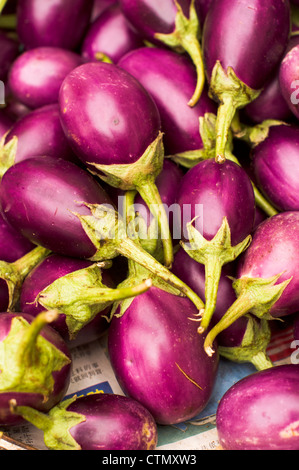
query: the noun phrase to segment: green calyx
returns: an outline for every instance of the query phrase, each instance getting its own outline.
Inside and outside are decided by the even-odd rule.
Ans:
[[[213,343],[218,334],[232,324],[239,318],[245,315],[249,312],[259,318],[269,320],[274,319],[269,312],[281,296],[283,292],[291,280],[291,278],[278,284],[277,282],[281,274],[266,279],[260,278],[253,278],[245,277],[235,280],[233,283],[237,298],[217,324],[210,330],[205,340],[204,349],[210,357],[213,353]]]
[[[233,261],[244,251],[245,251],[251,242],[252,237],[249,235],[240,243],[234,246],[231,245],[231,233],[227,218],[225,216],[221,225],[218,231],[212,240],[208,241],[202,235],[193,225],[193,220],[187,224],[187,228],[189,241],[181,244],[181,245],[191,258],[205,266],[205,306],[198,331],[202,332],[207,329],[209,325],[216,307],[218,288],[223,265]]]
[[[241,344],[237,347],[224,347],[218,344],[218,353],[222,356],[233,362],[241,363],[248,362],[252,363],[256,368],[258,370],[263,370],[272,367],[273,364],[268,355],[267,350],[271,337],[271,331],[268,320],[262,319],[258,320],[251,315],[247,315],[248,321],[247,327]]]
[[[157,187],[155,181],[157,177],[163,169],[164,155],[163,135],[160,131],[158,137],[149,146],[144,153],[136,162],[131,164],[109,165],[92,164],[96,170],[100,171],[99,177],[111,186],[127,191],[137,190],[156,219],[160,229],[164,249],[165,263],[166,267],[171,267],[173,260],[173,252],[172,241],[169,226],[168,217]]]
[[[109,288],[102,283],[101,267],[100,263],[96,263],[86,268],[75,271],[59,278],[40,292],[36,300],[45,308],[49,310],[56,309],[61,313],[66,315],[66,322],[68,329],[70,339],[73,340],[82,328],[92,320],[95,316],[120,299],[132,298],[146,291],[151,287],[151,283],[150,279],[144,279],[139,284],[135,283],[126,288]]]
[[[0,344],[0,393],[14,391],[12,392],[35,393],[41,394],[46,401],[53,390],[54,386],[53,372],[61,370],[61,368],[70,363],[70,359],[53,345],[41,336],[40,333],[43,327],[52,322],[57,318],[58,312],[54,311],[46,311],[38,315],[30,325],[22,316],[17,316],[12,319],[10,332],[7,336]]]
[[[25,278],[29,273],[36,265],[50,254],[50,250],[46,249],[42,247],[37,247],[33,249],[33,250],[26,254],[18,260],[12,263],[0,261],[0,279],[2,279],[6,282],[8,290],[9,298],[9,304],[7,310],[12,311],[15,309],[18,303],[23,282]]]
[[[230,130],[236,111],[244,107],[258,97],[261,91],[262,90],[254,90],[244,84],[236,75],[233,69],[229,66],[226,72],[219,61],[217,61],[212,72],[212,75],[209,90],[209,96],[215,101],[219,103],[217,114],[216,129],[216,134],[215,157],[216,161],[220,163],[224,162],[226,158],[226,147]]]
[[[18,139],[16,135],[6,143],[5,142],[7,134],[5,134],[0,141],[0,179],[2,179],[4,175],[9,168],[14,165],[16,156],[18,143]]]
[[[153,256],[144,249],[138,239],[133,240],[127,233],[126,224],[117,212],[113,208],[102,205],[98,205],[86,204],[92,214],[85,216],[77,215],[81,222],[83,228],[96,248],[96,252],[92,259],[94,261],[99,261],[112,259],[120,254],[144,267],[149,271],[157,276],[171,286],[180,291],[182,295],[187,296],[200,311],[205,306],[196,293]]]
[[[177,8],[177,13],[175,21],[175,29],[173,33],[168,34],[156,33],[154,38],[178,52],[186,52],[190,57],[195,67],[197,75],[197,81],[195,90],[193,95],[187,104],[192,107],[196,105],[199,100],[203,90],[205,82],[205,73],[204,64],[201,46],[201,38],[200,21],[199,21],[195,6],[195,0],[191,0],[189,15],[189,19],[185,16],[180,5],[177,0],[173,0]]]
[[[1,15],[2,11],[4,8],[7,2],[7,0],[0,0],[0,13]]]
[[[11,400],[10,403],[11,412],[20,416],[42,431],[43,431],[45,444],[49,450],[81,450],[80,446],[71,435],[70,430],[77,425],[87,420],[86,417],[78,413],[69,411],[66,409],[78,398],[75,396],[64,400],[55,406],[46,414],[27,406],[18,406],[16,400]]]

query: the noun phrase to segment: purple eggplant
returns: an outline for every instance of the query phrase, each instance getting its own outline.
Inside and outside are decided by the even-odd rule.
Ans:
[[[208,354],[213,354],[213,342],[219,333],[232,324],[236,320],[249,312],[257,317],[271,320],[293,314],[299,310],[299,287],[298,266],[296,254],[299,247],[299,211],[287,211],[268,218],[257,227],[253,235],[251,244],[238,260],[237,274],[233,284],[237,298],[221,319],[209,332],[205,341],[205,348]]]
[[[93,5],[93,0],[49,0],[46,2],[39,0],[19,0],[17,8],[17,31],[20,41],[25,46],[25,50],[43,46],[60,47],[73,50],[80,45],[90,21]]]
[[[279,80],[282,94],[287,104],[293,115],[297,118],[299,118],[298,103],[299,103],[298,96],[298,84],[299,86],[297,70],[298,69],[299,53],[299,43],[286,54],[281,64],[279,74]]]
[[[0,110],[0,139],[2,139],[8,132],[10,130],[14,123],[14,121],[4,110]]]
[[[217,115],[217,137],[215,147],[216,160],[222,162],[225,157],[225,150],[228,138],[228,133],[236,110],[244,107],[256,98],[271,76],[280,62],[288,43],[290,30],[290,6],[288,1],[282,0],[214,0],[211,5],[204,24],[203,33],[203,52],[206,71],[210,87],[210,94],[219,104]]]
[[[70,162],[50,157],[36,157],[17,163],[7,170],[2,179],[0,186],[0,201],[1,211],[7,221],[23,234],[26,238],[57,254],[96,261],[100,261],[112,259],[121,254],[127,258],[138,259],[139,263],[178,289],[192,301],[200,310],[203,305],[202,301],[191,289],[175,276],[164,266],[151,256],[127,235],[125,224],[115,209],[110,199],[98,182],[89,172]]]
[[[94,2],[91,17],[91,23],[97,19],[103,12],[106,8],[110,8],[109,7],[118,3],[118,0],[94,0]]]
[[[113,4],[104,10],[90,26],[84,38],[81,50],[82,57],[87,61],[98,60],[110,61],[117,64],[121,57],[132,50],[143,46],[143,41],[133,29],[123,14],[118,4]]]
[[[14,164],[32,157],[44,156],[60,158],[74,162],[79,162],[69,145],[61,126],[59,109],[57,104],[51,104],[29,112],[15,123],[7,134],[4,141],[2,151],[0,155],[1,167],[2,176],[6,170]]]
[[[255,215],[255,200],[254,193],[250,179],[244,169],[237,164],[229,160],[220,165],[212,158],[197,164],[185,174],[178,192],[177,202],[180,208],[180,219],[178,223],[181,229],[183,243],[183,247],[193,259],[205,265],[206,273],[206,291],[205,295],[206,301],[200,328],[206,329],[214,312],[217,296],[217,289],[222,266],[235,260],[247,247],[251,240],[251,233],[253,228]]]
[[[149,291],[133,299],[122,315],[118,318],[119,310],[114,313],[108,332],[108,349],[110,360],[116,376],[125,394],[138,401],[149,410],[158,424],[175,424],[192,418],[204,409],[211,395],[213,388],[218,368],[218,359],[216,355],[209,359],[203,349],[203,336],[197,333],[196,323],[191,320],[197,312],[192,303],[187,299],[176,296],[157,287],[153,286]]]
[[[138,190],[158,221],[165,252],[165,264],[170,267],[173,257],[172,243],[166,212],[161,200],[155,181],[163,166],[164,156],[160,115],[154,100],[141,84],[130,74],[114,64],[91,62],[78,67],[69,74],[64,81],[60,90],[60,105],[62,125],[72,147],[82,162],[103,179],[113,186],[126,190]]]
[[[26,277],[21,288],[19,305],[22,312],[35,316],[45,309],[50,310],[55,309],[59,311],[58,319],[52,325],[66,341],[76,339],[76,345],[88,342],[97,339],[104,334],[108,327],[107,318],[114,302],[121,299],[133,297],[148,290],[151,286],[151,282],[147,280],[129,289],[116,289],[115,284],[108,269],[102,269],[100,264],[54,254],[50,254],[39,263]]]
[[[267,370],[256,372],[245,377],[229,388],[220,401],[216,413],[216,424],[220,445],[225,450],[299,450],[298,424],[299,420],[299,366],[292,364],[276,366]]]
[[[151,450],[156,448],[158,437],[157,425],[148,410],[135,400],[121,395],[104,393],[98,393],[90,395],[77,397],[75,396],[64,400],[52,409],[47,415],[25,406],[19,406],[16,400],[11,403],[12,413],[21,415],[25,419],[44,432],[44,441],[49,450]]]
[[[224,357],[234,362],[250,362],[259,370],[271,367],[272,363],[267,353],[267,348],[271,338],[271,332],[267,320],[261,320],[249,315],[240,318],[217,336],[217,349],[220,356]],[[191,258],[181,247],[175,255],[172,271],[186,283],[205,301],[205,267]],[[216,305],[211,322],[211,326],[215,325],[222,317],[236,299],[236,294],[232,285],[232,279],[235,274],[235,263],[230,263],[223,266],[219,280]]]
[[[39,108],[46,105],[53,104],[58,102],[59,90],[64,79],[68,74],[72,70],[84,62],[81,56],[72,51],[56,47],[36,47],[36,48],[23,52],[12,64],[10,68],[8,83],[11,91],[16,98],[22,103],[32,109]]]
[[[19,45],[18,41],[10,37],[6,34],[0,30],[0,80],[4,82],[7,80],[8,73],[11,66],[17,57],[19,53]]]
[[[268,137],[262,142],[253,148],[251,153],[252,161],[252,167],[257,185],[263,193],[279,211],[294,211],[299,210],[298,183],[299,173],[297,173],[299,158],[298,146],[299,144],[299,127],[295,125],[278,125],[270,128]]]
[[[29,406],[45,413],[62,400],[69,386],[72,362],[70,352],[65,342],[61,337],[49,324],[56,318],[57,312],[49,311],[42,313],[34,319],[29,315],[21,313],[0,313],[0,331],[1,351],[0,358],[1,368],[0,391],[0,426],[8,426],[23,423],[24,419],[19,416],[11,414],[9,401],[15,398],[20,405]]]
[[[196,69],[196,84],[191,96],[187,98],[189,106],[194,106],[200,98],[205,82],[205,74],[201,46],[201,29],[198,0],[164,0],[162,5],[158,0],[120,0],[120,4],[124,14],[129,21],[140,35],[145,39],[156,45],[161,46],[161,44],[181,53],[187,53]]]
[[[159,48],[149,48],[143,47],[126,54],[117,64],[134,76],[144,86],[154,99],[161,117],[161,125],[164,136],[165,155],[169,155],[201,149],[203,145],[199,130],[199,117],[203,117],[207,113],[216,113],[216,104],[208,97],[207,90],[203,89],[200,99],[194,107],[188,106],[187,101],[196,83],[196,72],[187,57],[170,50]]]

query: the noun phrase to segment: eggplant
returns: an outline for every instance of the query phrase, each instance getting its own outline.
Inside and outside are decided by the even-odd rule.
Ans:
[[[30,49],[43,46],[60,47],[67,49],[75,50],[80,44],[85,34],[90,21],[93,7],[93,0],[49,0],[46,2],[39,0],[19,0],[17,7],[17,32],[20,42],[24,45],[25,49]]]
[[[299,418],[299,401],[298,396],[299,366],[292,364],[276,366],[270,369],[256,372],[245,377],[230,387],[220,400],[216,414],[216,425],[220,446],[225,450],[299,450],[298,428]]]
[[[259,188],[271,203],[275,207],[280,211],[294,211],[299,210],[298,185],[298,175],[297,171],[299,158],[298,146],[299,142],[299,126],[290,124],[271,127],[267,138],[251,150],[251,157],[252,167],[256,183]]]
[[[193,304],[188,299],[180,297],[164,290],[154,285],[149,291],[133,299],[123,313],[120,306],[114,313],[108,332],[108,350],[110,361],[119,384],[126,395],[138,401],[147,408],[158,424],[169,425],[189,420],[202,411],[207,404],[213,389],[218,368],[218,361],[217,352],[212,358],[206,355],[203,348],[204,335],[198,335],[196,323],[191,320],[197,315],[197,311]]]
[[[143,40],[135,31],[128,22],[122,12],[118,3],[114,3],[103,11],[90,26],[85,36],[81,49],[82,57],[87,61],[95,61],[100,60],[109,61],[116,64],[121,58],[121,57],[130,51],[143,46]]]
[[[111,260],[121,254],[127,258],[138,259],[138,263],[146,267],[167,282],[175,287],[194,302],[199,310],[203,307],[202,300],[186,285],[138,244],[127,235],[125,223],[116,210],[107,194],[96,180],[89,172],[70,162],[49,157],[36,157],[19,162],[7,170],[2,179],[0,186],[0,203],[1,211],[7,221],[31,241],[57,254],[96,261]]]
[[[140,83],[131,75],[114,64],[91,62],[78,67],[67,76],[60,89],[60,106],[62,126],[73,150],[87,167],[110,185],[126,190],[137,190],[142,196],[158,221],[165,250],[165,266],[171,266],[173,255],[171,236],[166,212],[155,183],[156,178],[162,169],[164,158],[163,136],[161,132],[161,120],[156,104],[150,95]]]
[[[72,70],[83,63],[82,57],[78,54],[72,51],[56,47],[36,47],[36,48],[26,51],[19,55],[15,61],[11,65],[9,72],[8,84],[13,95],[22,103],[32,109],[34,109],[51,104],[58,103],[58,99],[60,87],[65,77]]]
[[[237,164],[229,160],[220,165],[212,158],[197,164],[185,174],[178,192],[177,201],[180,208],[180,220],[178,220],[182,232],[182,246],[194,260],[205,265],[206,273],[206,290],[205,294],[206,302],[199,329],[202,331],[208,327],[214,311],[217,298],[217,290],[222,266],[235,260],[247,247],[250,242],[255,216],[255,200],[251,181],[244,169]]]
[[[205,82],[205,73],[201,45],[201,25],[199,16],[200,12],[198,0],[164,0],[162,5],[158,0],[120,0],[120,5],[125,16],[139,34],[146,40],[159,47],[166,46],[180,53],[187,53],[196,69],[196,82],[195,87],[187,101],[189,106],[194,106],[200,98]]]
[[[0,81],[6,82],[10,68],[12,64],[16,59],[19,54],[19,43],[16,39],[12,38],[6,34],[2,31],[0,31]]]
[[[298,284],[299,286],[298,270],[296,253],[298,248],[299,213],[295,211],[287,211],[268,218],[257,227],[253,235],[251,244],[238,260],[237,274],[233,284],[237,298],[221,319],[209,332],[205,341],[205,349],[208,354],[213,354],[213,342],[218,334],[243,315],[249,312],[257,317],[272,320],[290,315],[298,311],[299,307]]]
[[[200,99],[194,107],[188,106],[187,101],[196,83],[196,73],[188,58],[171,50],[156,48],[143,47],[130,52],[121,58],[118,65],[136,78],[152,96],[158,108],[161,118],[161,127],[164,134],[164,142],[165,154],[168,156],[180,153],[202,149],[203,144],[199,129],[199,118],[208,113],[216,113],[216,104],[208,97],[207,88],[203,89]]]
[[[19,424],[25,421],[21,416],[13,415],[10,411],[10,399],[16,399],[20,405],[29,406],[45,413],[62,400],[69,386],[72,363],[71,354],[65,342],[61,337],[50,325],[57,315],[55,311],[42,312],[36,319],[20,312],[0,314],[0,330],[1,352],[0,357],[1,369],[0,394],[0,425],[5,427]]]
[[[14,121],[4,110],[0,110],[0,139],[2,139],[5,135],[10,130],[14,123]]]
[[[203,27],[203,53],[210,94],[219,104],[217,115],[217,137],[215,147],[215,159],[221,163],[225,158],[225,153],[230,126],[237,110],[243,108],[257,97],[279,64],[282,58],[288,43],[290,31],[290,6],[288,1],[280,0],[214,0],[210,7]]]
[[[139,403],[131,398],[115,394],[98,393],[90,395],[77,397],[75,396],[64,400],[53,408],[47,415],[29,407],[18,405],[18,400],[11,400],[12,413],[21,416],[35,426],[44,432],[44,441],[49,450],[102,450],[126,450],[152,450],[156,448],[158,437],[157,425],[149,412]]]
[[[294,116],[298,119],[299,115],[298,108],[298,87],[297,70],[297,66],[299,58],[299,43],[286,54],[280,66],[279,75],[279,81],[282,94],[289,108]]]

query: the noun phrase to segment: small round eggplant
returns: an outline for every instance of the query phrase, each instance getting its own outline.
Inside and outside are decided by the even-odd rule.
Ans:
[[[204,66],[201,48],[199,8],[198,0],[164,0],[162,5],[158,0],[120,0],[120,4],[124,14],[129,21],[140,35],[151,43],[161,47],[161,44],[179,52],[188,54],[196,70],[196,84],[191,96],[189,96],[187,101],[189,106],[194,106],[199,99],[203,90],[205,82],[205,75]]]
[[[0,81],[6,82],[10,67],[17,57],[19,53],[19,42],[14,39],[10,37],[6,34],[0,30]]]
[[[72,362],[70,352],[65,342],[61,337],[50,325],[56,316],[56,312],[43,312],[34,319],[29,315],[21,313],[0,313],[0,341],[2,345],[0,357],[1,370],[0,387],[0,426],[8,426],[23,423],[24,419],[19,416],[11,414],[9,401],[15,398],[20,405],[29,406],[45,413],[62,400],[69,386]]]
[[[217,115],[217,136],[215,148],[215,158],[220,162],[225,159],[225,151],[230,127],[236,111],[244,107],[256,98],[271,76],[280,62],[288,43],[290,30],[290,3],[283,0],[214,0],[210,7],[203,27],[203,50],[206,72],[210,86],[210,93],[219,104]]]
[[[82,57],[88,61],[107,60],[116,63],[127,53],[132,50],[143,46],[143,41],[133,29],[123,14],[118,4],[113,4],[104,10],[90,26],[84,38],[81,50]]]
[[[22,103],[32,109],[39,108],[46,105],[58,103],[59,90],[64,79],[68,74],[72,70],[84,62],[81,56],[72,51],[56,47],[36,47],[36,48],[23,52],[12,64],[10,68],[8,83],[11,91],[16,98]]]
[[[216,425],[221,447],[225,450],[299,450],[299,434],[298,430],[299,416],[299,366],[292,364],[276,366],[267,370],[256,372],[240,380],[229,389],[220,400],[216,414]]]
[[[13,414],[18,414],[44,432],[44,441],[49,450],[55,450],[155,450],[158,439],[158,432],[156,423],[150,413],[139,403],[131,398],[116,394],[98,393],[91,395],[71,398],[64,400],[47,414],[43,414],[29,407],[19,406],[17,401],[11,402]]]
[[[73,163],[50,157],[36,157],[17,163],[7,170],[2,179],[0,186],[0,206],[5,219],[31,241],[57,254],[96,261],[111,260],[120,254],[130,259],[137,259],[140,264],[163,279],[188,297],[200,309],[204,307],[200,298],[186,285],[138,244],[128,236],[125,224],[120,217],[107,194],[91,174]]]
[[[61,127],[59,109],[57,104],[51,104],[29,112],[24,116],[15,122],[5,137],[4,146],[10,149],[8,159],[3,155],[0,156],[2,168],[2,174],[12,165],[32,157],[46,156],[59,158],[75,162],[79,162],[70,147]]]
[[[59,47],[73,50],[78,47],[83,38],[90,21],[93,5],[93,0],[47,0],[47,2],[36,0],[19,0],[17,8],[17,32],[21,43],[28,49],[44,46]]]
[[[289,108],[295,117],[299,119],[298,96],[298,86],[299,84],[298,79],[299,49],[299,45],[297,44],[286,54],[280,66],[279,75],[279,80],[282,94]]]
[[[245,170],[232,161],[227,160],[222,164],[217,163],[214,159],[208,159],[197,164],[185,174],[178,192],[177,202],[180,208],[180,225],[182,233],[183,247],[193,259],[205,265],[206,273],[206,291],[205,295],[206,301],[200,328],[206,329],[211,319],[215,308],[217,296],[217,289],[222,266],[235,260],[247,247],[251,240],[251,233],[253,228],[255,216],[255,199],[251,182]]]
[[[287,316],[299,311],[299,291],[298,262],[296,254],[299,247],[299,211],[287,211],[268,218],[257,227],[253,235],[252,242],[248,249],[243,253],[238,261],[237,272],[233,285],[237,295],[237,299],[221,319],[209,332],[205,341],[205,348],[208,354],[212,352],[212,344],[217,335],[239,318],[249,312],[259,318],[272,319]]]
[[[148,409],[158,424],[168,425],[178,423],[192,418],[203,410],[211,396],[218,368],[218,358],[216,354],[210,359],[203,350],[203,336],[198,334],[196,323],[191,319],[196,317],[197,311],[188,299],[176,296],[157,287],[153,286],[149,291],[134,298],[123,314],[118,318],[118,310],[114,313],[108,332],[108,349],[110,360],[116,376],[125,394],[138,401]]]
[[[164,152],[162,139],[160,114],[153,99],[137,79],[124,70],[113,64],[90,62],[74,69],[65,79],[60,90],[60,105],[62,125],[72,147],[80,159],[95,173],[112,185],[127,190],[138,190],[158,221],[165,252],[165,265],[171,266],[173,255],[171,237],[167,216],[155,183],[156,178],[163,168]]]
[[[196,73],[190,61],[184,56],[173,51],[160,48],[147,48],[143,47],[126,54],[117,64],[131,74],[144,86],[154,99],[161,117],[161,126],[164,136],[165,155],[172,155],[183,152],[201,149],[203,145],[199,130],[199,117],[203,117],[207,113],[216,113],[216,105],[208,96],[205,87],[199,100],[194,107],[188,106],[187,101],[196,83]]]
[[[267,138],[252,149],[251,154],[252,162],[252,166],[256,183],[259,188],[271,203],[280,211],[294,211],[299,210],[299,188],[298,184],[299,174],[298,170],[299,156],[298,148],[299,142],[299,127],[295,125],[280,125],[271,127]]]

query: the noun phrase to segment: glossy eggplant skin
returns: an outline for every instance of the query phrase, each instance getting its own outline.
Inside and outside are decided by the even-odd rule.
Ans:
[[[93,6],[93,0],[49,0],[46,2],[39,0],[19,0],[17,8],[17,32],[21,42],[26,49],[30,49],[42,46],[51,46],[74,50],[81,42],[89,24]]]
[[[180,225],[182,232],[182,237],[188,240],[188,235],[186,225],[197,217],[193,224],[207,240],[211,240],[217,233],[225,216],[227,218],[231,233],[231,242],[232,246],[237,244],[244,240],[252,231],[255,217],[255,204],[253,191],[251,182],[244,169],[233,162],[228,160],[222,164],[218,164],[212,158],[199,163],[188,171],[184,176],[178,192],[177,202],[180,207]]]
[[[282,94],[290,110],[294,116],[298,119],[299,117],[299,110],[298,103],[299,105],[298,94],[298,74],[299,52],[299,45],[297,44],[286,54],[280,66],[279,75],[279,81]]]
[[[189,300],[175,296],[156,287],[152,287],[148,292],[136,297],[120,318],[114,316],[109,328],[108,349],[110,360],[116,376],[125,394],[137,400],[147,408],[159,424],[175,424],[192,418],[200,412],[206,405],[212,392],[218,368],[218,357],[217,353],[211,358],[206,355],[203,346],[204,335],[199,335],[197,331],[197,323],[189,319],[195,312],[193,305]]]
[[[19,45],[18,41],[8,36],[4,32],[0,31],[0,80],[6,82],[10,67],[17,57],[19,53]]]
[[[143,41],[133,29],[124,16],[118,4],[113,4],[104,10],[91,25],[87,31],[82,45],[81,52],[84,59],[89,61],[94,60],[101,60],[101,54],[106,55],[113,63],[117,63],[124,55],[132,50],[143,46]]]
[[[106,193],[94,178],[87,172],[73,163],[60,159],[44,156],[25,160],[14,165],[6,171],[2,179],[0,187],[0,201],[2,213],[7,221],[27,238],[33,242],[41,245],[58,254],[82,258],[90,258],[96,253],[96,248],[86,234],[78,217],[74,213],[85,215],[90,214],[90,210],[86,207],[85,203],[96,204],[108,204],[111,208],[113,206]]]
[[[216,425],[221,447],[225,450],[299,450],[298,424],[299,420],[299,366],[294,364],[278,366],[252,374],[240,380],[227,391],[221,399],[216,412]]]
[[[5,140],[6,145],[12,138],[17,137],[18,141],[15,158],[15,164],[28,158],[39,156],[48,156],[79,162],[70,147],[62,128],[60,121],[60,116],[58,104],[50,104],[31,111],[16,121],[7,134]]]
[[[111,165],[133,163],[140,158],[147,148],[157,137],[161,126],[160,117],[156,104],[149,94],[134,77],[114,64],[91,62],[78,67],[67,76],[61,87],[59,100],[62,126],[72,148],[84,164],[94,163]]]
[[[43,337],[63,353],[69,359],[69,363],[65,365],[59,370],[53,371],[54,385],[52,393],[46,399],[41,393],[26,392],[26,390],[17,392],[13,391],[1,391],[0,396],[0,425],[5,427],[25,423],[23,418],[10,412],[9,399],[16,399],[19,405],[29,406],[43,412],[47,412],[54,406],[58,404],[64,397],[70,383],[72,362],[71,361],[71,353],[66,343],[62,338],[50,325],[45,325],[40,333]],[[12,320],[16,317],[20,316],[30,323],[35,319],[30,315],[19,312],[4,312],[0,314],[0,342],[4,341],[11,329]]]
[[[193,107],[188,106],[188,100],[196,86],[196,73],[192,64],[186,57],[173,51],[160,48],[150,48],[142,47],[127,54],[118,62],[118,66],[130,73],[144,86],[154,99],[161,117],[161,126],[164,133],[164,142],[166,155],[193,150],[201,149],[203,145],[199,130],[199,117],[203,117],[205,113],[216,113],[216,105],[208,96],[207,90],[204,89],[198,103]]]
[[[253,235],[252,242],[246,251],[239,257],[237,268],[237,278],[247,277],[251,278],[266,279],[281,274],[276,283],[281,283],[286,280],[292,278],[279,298],[271,308],[268,313],[274,317],[281,317],[295,313],[299,310],[299,295],[298,258],[296,254],[299,248],[299,211],[287,211],[278,214],[267,219],[258,226]]]
[[[67,74],[72,70],[84,62],[81,56],[72,51],[56,47],[36,47],[36,48],[26,51],[19,55],[10,67],[8,83],[11,91],[16,98],[22,103],[32,109],[40,108],[40,107],[58,102],[59,91],[62,83]]]
[[[257,184],[269,201],[280,211],[294,211],[299,210],[299,187],[298,182],[299,174],[298,170],[299,156],[298,150],[299,140],[299,127],[296,125],[281,125],[270,128],[268,137],[258,145],[253,148],[251,154],[253,171]]]
[[[262,88],[280,62],[288,42],[290,30],[290,7],[288,1],[282,0],[214,0],[210,6],[203,29],[203,51],[208,79],[211,78],[213,68],[218,60],[226,72],[228,66],[232,68],[239,79],[246,85],[255,90]]]
[[[78,398],[67,407],[67,411],[77,413],[84,416],[85,420],[70,429],[70,433],[82,450],[152,450],[156,448],[158,436],[157,426],[151,414],[139,403],[131,398],[120,395],[99,393],[101,394],[90,395]]]

